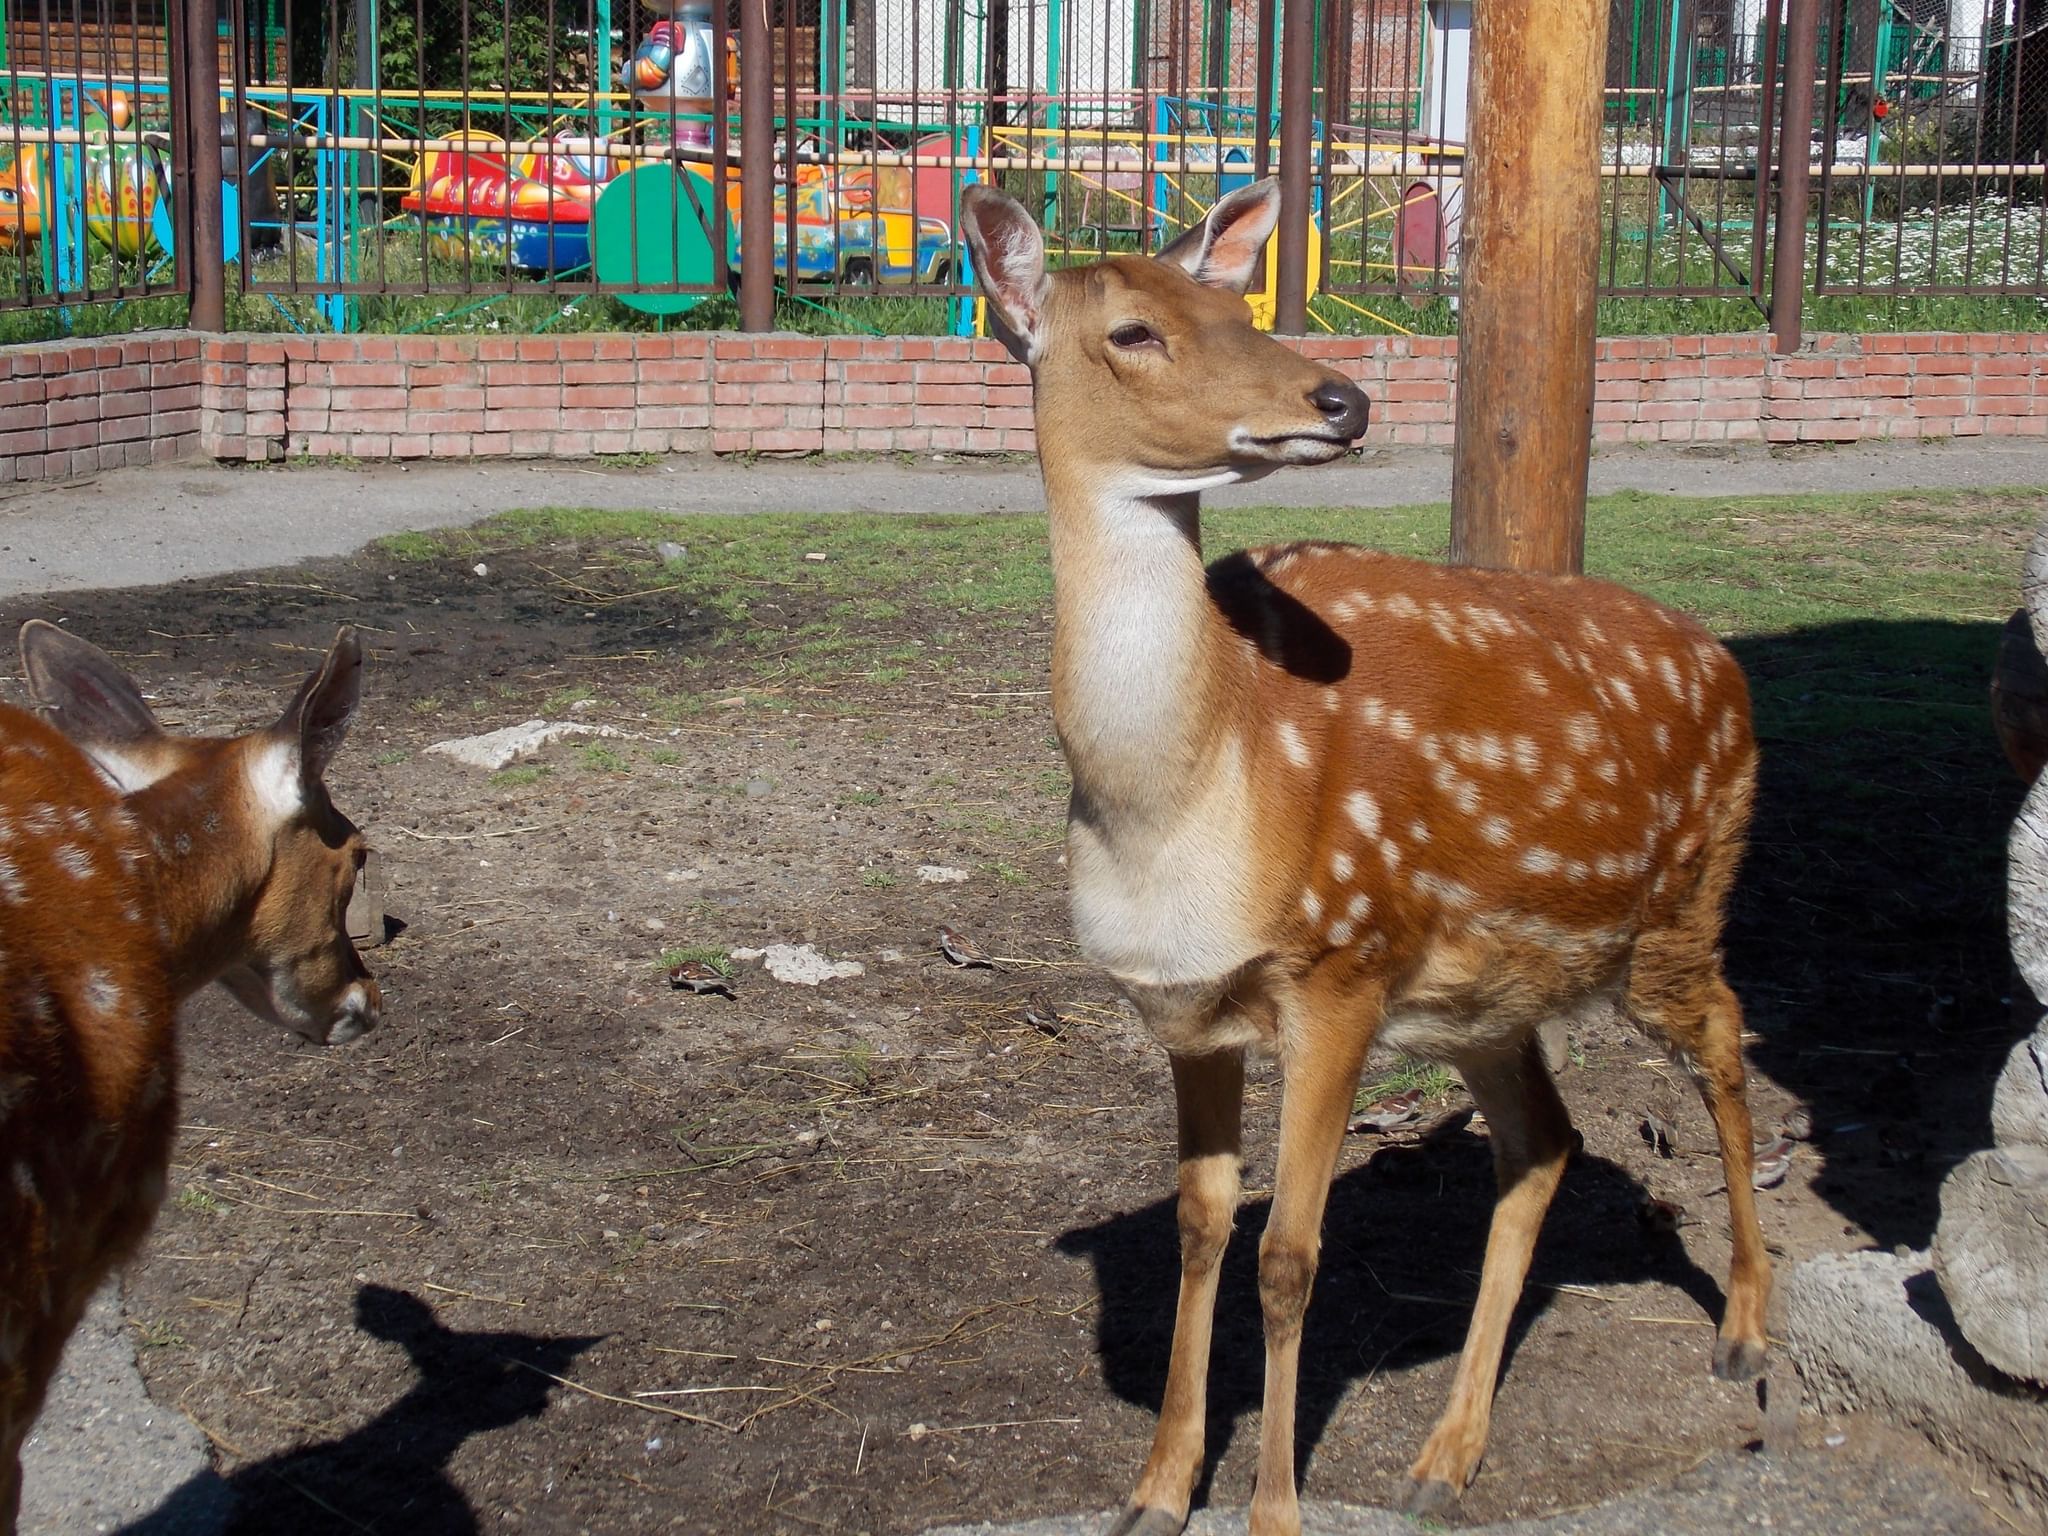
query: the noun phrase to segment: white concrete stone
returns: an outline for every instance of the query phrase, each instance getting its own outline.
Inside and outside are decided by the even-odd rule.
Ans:
[[[557,740],[572,736],[617,737],[620,733],[608,726],[586,722],[552,722],[536,719],[476,736],[446,740],[432,744],[425,750],[486,771],[497,771]]]

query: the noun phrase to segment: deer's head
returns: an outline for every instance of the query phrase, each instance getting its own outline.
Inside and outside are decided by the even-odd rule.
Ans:
[[[354,631],[345,628],[274,724],[236,738],[183,737],[165,731],[126,672],[96,646],[51,624],[34,620],[21,631],[20,649],[32,692],[58,726],[125,795],[145,840],[169,963],[183,994],[216,978],[255,1015],[319,1043],[347,1042],[375,1027],[381,1011],[381,992],[348,936],[345,912],[368,851],[361,833],[330,799],[323,774],[344,739],[360,696],[363,653]]]
[[[1257,331],[1243,296],[1278,216],[1278,184],[1268,179],[1228,195],[1154,258],[1123,254],[1086,267],[1047,271],[1042,234],[1022,204],[992,186],[974,185],[963,194],[963,219],[979,282],[1014,354],[1032,369],[1041,458],[1049,475],[1075,470],[1113,483],[1101,487],[1132,495],[1178,494],[1257,477],[1284,465],[1324,463],[1343,455],[1366,428],[1367,400],[1353,382]]]

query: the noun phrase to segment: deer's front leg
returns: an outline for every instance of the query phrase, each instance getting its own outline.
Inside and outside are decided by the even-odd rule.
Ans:
[[[1178,1220],[1181,1250],[1181,1281],[1167,1382],[1153,1448],[1130,1504],[1114,1527],[1111,1536],[1172,1536],[1184,1527],[1204,1454],[1207,1379],[1218,1278],[1239,1201],[1243,1053],[1230,1050],[1204,1055],[1173,1055],[1172,1060],[1178,1124]]]
[[[1359,1027],[1355,1001],[1347,1008],[1312,1008],[1283,1028],[1283,1099],[1273,1202],[1260,1253],[1260,1287],[1266,1339],[1266,1373],[1256,1492],[1250,1510],[1251,1536],[1299,1536],[1300,1521],[1295,1482],[1295,1411],[1301,1334],[1319,1254],[1321,1227],[1332,1177],[1373,1027],[1371,1020]]]

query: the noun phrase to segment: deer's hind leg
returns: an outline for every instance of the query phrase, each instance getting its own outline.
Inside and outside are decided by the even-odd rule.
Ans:
[[[1771,1268],[1763,1242],[1752,1181],[1753,1149],[1741,1039],[1743,1027],[1740,1004],[1721,973],[1718,958],[1709,956],[1702,971],[1680,976],[1662,974],[1639,958],[1627,1001],[1631,1016],[1669,1049],[1692,1074],[1714,1124],[1724,1170],[1730,1217],[1732,1254],[1724,1314],[1719,1327],[1713,1368],[1716,1376],[1738,1382],[1760,1375],[1766,1358],[1765,1319],[1771,1284]]]
[[[1730,1216],[1732,1254],[1724,1314],[1718,1329],[1713,1374],[1733,1382],[1756,1378],[1766,1359],[1765,1317],[1771,1286],[1771,1269],[1761,1233],[1752,1179],[1753,1147],[1742,1047],[1743,1020],[1740,1003],[1724,978],[1719,947],[1723,912],[1740,850],[1739,834],[1728,834],[1708,844],[1699,880],[1675,926],[1641,938],[1632,961],[1625,1005],[1634,1022],[1666,1047],[1692,1074],[1714,1124],[1723,1164]]]
[[[1486,1120],[1494,1158],[1497,1192],[1482,1269],[1480,1289],[1447,1405],[1410,1473],[1400,1506],[1412,1515],[1435,1515],[1452,1505],[1479,1470],[1489,1432],[1491,1410],[1510,1321],[1523,1289],[1540,1228],[1575,1144],[1569,1116],[1545,1065],[1538,1040],[1532,1035],[1516,1049],[1458,1061],[1461,1076]]]

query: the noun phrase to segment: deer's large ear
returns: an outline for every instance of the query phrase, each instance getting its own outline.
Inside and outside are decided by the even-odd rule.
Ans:
[[[1278,221],[1280,196],[1278,179],[1268,178],[1232,192],[1213,205],[1202,222],[1190,228],[1158,253],[1157,259],[1179,266],[1198,282],[1242,295],[1248,287],[1260,256]]]
[[[34,700],[52,712],[54,724],[81,747],[123,748],[158,739],[165,734],[131,677],[100,648],[44,620],[30,620],[20,631],[18,649]]]
[[[1005,344],[1020,361],[1033,365],[1044,353],[1046,309],[1051,284],[1045,269],[1045,249],[1041,230],[1021,203],[999,189],[977,182],[962,193],[962,218],[978,281],[995,317],[1003,326]]]
[[[361,696],[363,656],[360,640],[352,626],[341,629],[321,665],[302,685],[272,730],[275,735],[297,745],[300,779],[307,786],[319,784],[331,759],[343,743]]]

